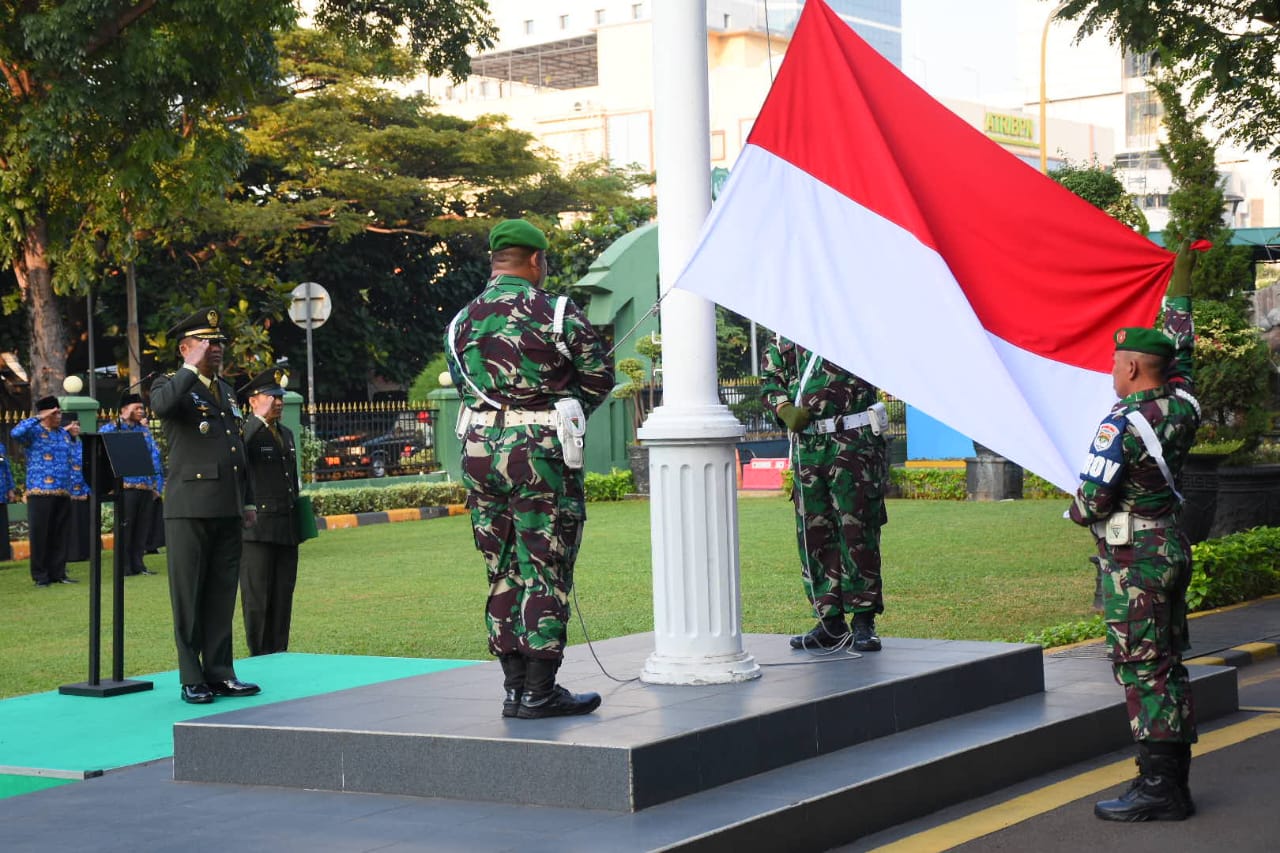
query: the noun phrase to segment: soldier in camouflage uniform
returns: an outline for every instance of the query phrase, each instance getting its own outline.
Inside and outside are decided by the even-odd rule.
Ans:
[[[1180,496],[1175,485],[1200,421],[1199,406],[1191,395],[1193,328],[1188,290],[1193,257],[1185,247],[1178,257],[1165,306],[1164,332],[1143,328],[1126,328],[1116,331],[1113,382],[1120,399],[1100,425],[1081,474],[1082,481],[1069,512],[1072,520],[1093,529],[1101,561],[1105,616],[1115,678],[1124,688],[1132,733],[1137,743],[1139,776],[1121,797],[1095,804],[1097,817],[1116,821],[1181,820],[1195,812],[1188,786],[1191,745],[1197,739],[1189,677],[1180,655],[1189,646],[1185,595],[1191,572],[1191,547],[1180,525]]]
[[[883,611],[880,546],[880,529],[887,520],[885,508],[886,441],[870,427],[868,409],[878,401],[875,387],[840,367],[784,338],[767,348],[763,363],[762,399],[792,433],[793,498],[805,593],[820,620],[809,633],[791,638],[792,648],[833,648],[848,642],[847,614],[853,618],[852,647],[859,651],[878,651],[882,646],[875,629],[875,616]]]
[[[547,272],[545,235],[525,220],[506,220],[490,232],[492,275],[485,289],[454,318],[444,341],[450,369],[469,421],[464,433],[462,467],[476,544],[486,559],[490,587],[486,611],[490,650],[502,663],[506,693],[502,716],[532,718],[591,713],[601,702],[597,693],[574,695],[554,681],[565,647],[573,569],[586,516],[583,471],[567,467],[557,427],[556,401],[576,397],[587,415],[606,399],[614,384],[613,364],[602,342],[577,306],[565,299],[561,333],[556,334],[556,300],[540,288]]]

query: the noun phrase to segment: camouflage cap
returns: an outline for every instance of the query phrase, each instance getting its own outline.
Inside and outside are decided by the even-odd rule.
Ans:
[[[189,337],[212,341],[226,341],[228,337],[219,329],[220,314],[217,309],[206,307],[197,310],[170,329],[168,334],[171,339],[178,340]]]
[[[495,252],[510,247],[525,247],[540,250],[546,250],[549,244],[544,233],[531,223],[523,219],[509,219],[500,223],[491,230],[489,237],[490,250]]]
[[[1167,336],[1161,332],[1150,328],[1140,327],[1125,327],[1117,330],[1114,335],[1115,346],[1116,350],[1130,351],[1146,353],[1170,359],[1175,353],[1175,346],[1173,341]]]

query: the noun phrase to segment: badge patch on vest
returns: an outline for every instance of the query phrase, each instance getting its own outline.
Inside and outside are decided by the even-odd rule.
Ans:
[[[1114,424],[1110,422],[1104,422],[1100,426],[1093,443],[1093,449],[1096,451],[1104,451],[1108,449],[1116,438],[1120,433],[1120,429]]]

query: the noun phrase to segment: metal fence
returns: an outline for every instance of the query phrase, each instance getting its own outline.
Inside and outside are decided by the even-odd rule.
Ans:
[[[304,413],[304,425],[309,426],[320,443],[314,463],[315,481],[365,478],[424,473],[440,468],[435,453],[433,430],[437,412],[435,408],[420,402],[381,401],[377,402],[332,403],[317,404],[313,412]]]

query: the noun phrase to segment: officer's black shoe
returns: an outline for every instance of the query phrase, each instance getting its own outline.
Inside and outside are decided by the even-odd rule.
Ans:
[[[206,704],[214,701],[214,695],[207,684],[182,685],[181,692],[181,697],[184,702],[195,704]]]
[[[1109,821],[1134,822],[1154,820],[1180,821],[1189,817],[1188,802],[1184,799],[1178,785],[1178,760],[1175,756],[1143,754],[1138,757],[1141,775],[1132,783],[1127,791],[1116,799],[1096,803],[1094,809],[1095,817]]]
[[[135,575],[145,575],[150,576],[158,574],[145,568],[142,568],[132,573]]]
[[[261,690],[260,685],[244,682],[234,678],[219,682],[210,682],[208,687],[212,694],[217,696],[244,697],[259,694]]]
[[[1186,807],[1187,815],[1192,817],[1196,812],[1196,808],[1191,796],[1189,785],[1189,773],[1191,761],[1191,743],[1178,743],[1176,755],[1178,765],[1178,783],[1179,793]]]
[[[792,649],[830,649],[838,647],[846,641],[849,630],[843,615],[823,618],[806,634],[791,637],[789,643]]]
[[[591,713],[601,705],[601,697],[596,693],[573,694],[564,687],[556,685],[549,694],[538,695],[530,691],[525,691],[521,696],[516,716],[523,719],[533,719],[551,717],[581,715]]]
[[[870,613],[859,613],[854,616],[852,629],[853,637],[852,647],[855,651],[864,652],[872,652],[881,650],[882,646],[880,638],[876,634],[874,614]]]
[[[57,583],[64,584],[75,584],[80,582],[77,579],[65,576],[56,581]]]

